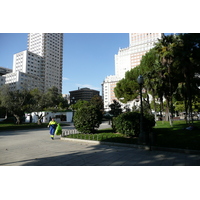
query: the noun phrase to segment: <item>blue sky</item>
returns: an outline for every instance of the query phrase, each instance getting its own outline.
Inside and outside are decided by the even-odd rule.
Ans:
[[[63,94],[68,94],[69,91],[76,90],[83,87],[87,87],[101,91],[101,84],[107,75],[114,75],[114,55],[118,53],[119,48],[124,48],[129,46],[129,37],[128,33],[64,33],[63,62]],[[10,68],[12,69],[13,59],[13,54],[14,54],[27,49],[27,33],[0,33],[0,66]]]

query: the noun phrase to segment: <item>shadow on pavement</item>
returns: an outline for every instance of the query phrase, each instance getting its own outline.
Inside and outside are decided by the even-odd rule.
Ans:
[[[77,152],[78,151],[60,155],[41,158],[37,158],[28,160],[21,161],[22,164],[18,163],[19,165],[24,166],[199,166],[200,164],[199,156],[186,154],[178,153],[155,151],[149,151],[138,149],[118,147],[111,147],[103,145],[96,145],[92,146],[88,146],[89,151]],[[59,151],[54,153],[60,153]]]
[[[34,130],[37,131],[47,131],[50,129],[46,128],[41,128],[43,129],[37,129],[23,130],[8,130],[4,132],[2,132],[4,131],[0,132],[0,138],[1,140],[1,136],[14,136],[19,135],[26,134],[30,132],[31,134]]]

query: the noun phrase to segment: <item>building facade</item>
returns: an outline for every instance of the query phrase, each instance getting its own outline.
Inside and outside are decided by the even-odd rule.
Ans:
[[[6,80],[5,81],[5,76],[3,75],[5,75],[12,72],[12,70],[8,68],[0,67],[0,87],[4,85]]]
[[[31,89],[36,88],[40,89],[41,91],[46,92],[48,88],[50,88],[54,86],[57,87],[59,92],[62,93],[62,83],[63,49],[63,33],[28,33],[28,50],[23,51],[13,55],[13,73],[5,75],[5,83],[9,85],[11,89],[15,89],[19,90],[25,88]]]
[[[74,104],[75,103],[79,100],[82,100],[89,101],[93,98],[92,97],[96,95],[99,96],[99,91],[88,88],[83,88],[76,90],[68,92],[70,93],[70,103]]]
[[[115,88],[117,83],[121,78],[122,77],[118,77],[114,75],[109,75],[111,76],[107,76],[102,84],[102,93],[104,106],[104,110],[107,111],[110,109],[109,106],[113,101],[113,100],[117,100],[114,94],[114,88]]]
[[[115,87],[118,81],[125,77],[125,73],[135,67],[139,65],[143,55],[144,55],[152,48],[153,48],[155,43],[161,38],[162,34],[163,33],[129,33],[129,47],[123,49],[119,49],[118,54],[115,55],[115,75],[110,76],[106,78],[103,82],[102,87],[102,91],[104,103],[104,108],[106,111],[109,109],[108,105],[112,104],[113,99],[117,99],[115,96],[113,87]]]
[[[44,82],[44,87],[45,91],[49,88],[56,86],[61,94],[62,92],[62,79],[63,59],[63,34],[61,33],[29,33],[28,38],[28,50],[34,53],[43,58],[43,63],[41,66],[41,77],[43,78]]]
[[[5,84],[8,84],[10,89],[13,90],[30,89],[37,88],[42,91],[43,91],[43,86],[41,85],[41,81],[42,82],[40,77],[18,71],[4,75],[5,79]]]

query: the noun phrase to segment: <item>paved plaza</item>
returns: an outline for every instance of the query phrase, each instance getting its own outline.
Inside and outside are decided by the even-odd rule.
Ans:
[[[102,145],[61,140],[59,136],[55,136],[55,140],[50,140],[49,130],[48,128],[41,129],[23,130],[0,132],[0,166],[200,166],[200,155],[180,153],[175,152],[159,151],[155,150],[151,151],[147,150],[134,148],[117,146]],[[62,129],[70,129],[74,127],[67,126]]]

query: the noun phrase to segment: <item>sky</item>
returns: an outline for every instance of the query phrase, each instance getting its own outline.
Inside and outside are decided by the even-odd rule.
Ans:
[[[27,34],[21,34],[31,32],[35,33],[40,32],[46,33],[51,32],[65,32],[64,39],[63,72],[63,93],[67,93],[80,87],[89,86],[89,87],[101,90],[101,84],[107,75],[114,75],[114,55],[118,53],[119,47],[124,48],[129,46],[128,37],[128,33],[141,33],[146,32],[157,33],[176,33],[199,32],[199,8],[196,0],[186,1],[176,1],[172,0],[164,1],[155,0],[151,1],[147,0],[135,1],[126,0],[120,1],[97,0],[93,1],[86,0],[66,1],[58,0],[54,2],[36,0],[30,3],[24,0],[13,1],[13,0],[1,1],[1,8],[0,17],[1,21],[0,30],[0,66],[5,67],[12,68],[13,54],[20,52],[27,49]],[[113,198],[113,194],[109,194],[107,187],[111,191],[119,186],[119,181],[128,183],[124,187],[120,184],[121,190],[114,197],[116,199],[130,199],[133,187],[137,188],[137,192],[133,195],[140,198],[142,192],[143,198],[155,195],[153,192],[156,185],[160,194],[165,193],[165,187],[176,188],[177,193],[177,197],[180,197],[179,187],[181,189],[187,187],[188,195],[192,193],[197,184],[191,177],[196,177],[199,171],[192,170],[192,176],[190,168],[184,171],[179,168],[174,173],[174,169],[168,168],[161,171],[161,168],[144,168],[137,168],[137,174],[132,173],[132,168],[108,168],[101,169],[101,173],[96,173],[96,169],[86,168],[86,174],[76,168],[70,169],[71,174],[64,174],[62,170],[56,170],[56,176],[48,176],[52,173],[52,168],[42,170],[37,168],[36,173],[29,173],[28,169],[23,169],[23,173],[15,172],[16,168],[13,172],[12,176],[18,185],[23,186],[26,190],[33,187],[40,191],[40,184],[38,188],[33,181],[29,181],[40,176],[48,182],[42,181],[42,187],[43,191],[42,195],[51,199],[55,197],[50,192],[50,196],[47,195],[49,178],[54,182],[58,182],[62,184],[66,184],[66,182],[76,184],[77,179],[74,179],[74,173],[78,174],[79,180],[84,180],[85,185],[93,186],[94,192],[97,187],[101,187],[103,180],[106,195]],[[77,187],[70,187],[69,195],[73,197],[81,198],[87,189],[84,187],[79,188],[81,192],[77,193]],[[144,180],[152,180],[145,197],[143,187],[137,187],[143,184]],[[3,182],[7,183],[10,172],[10,168],[6,168],[7,172],[3,178]],[[186,181],[190,182],[190,188],[182,179],[183,172],[186,177]],[[6,196],[10,192],[9,187],[5,187],[3,191]],[[93,199],[95,193],[87,194],[87,199]],[[173,176],[175,181],[172,183],[169,174]],[[88,33],[109,33],[107,34],[86,34]],[[15,182],[11,187],[17,190]],[[105,182],[105,177],[109,177],[109,181]],[[87,176],[95,172],[95,176]],[[55,193],[57,198],[60,195]],[[28,176],[25,176],[27,171]],[[163,183],[159,185],[156,183]]]
[[[103,81],[107,76],[115,74],[115,64],[114,57],[118,52],[119,48],[125,48],[129,46],[129,33],[64,33],[63,52],[63,87],[62,94],[69,94],[69,91],[77,90],[79,86],[79,88],[87,87],[100,91],[101,95],[101,85]],[[12,69],[13,61],[13,54],[23,51],[27,49],[27,33],[0,33],[0,66]]]

